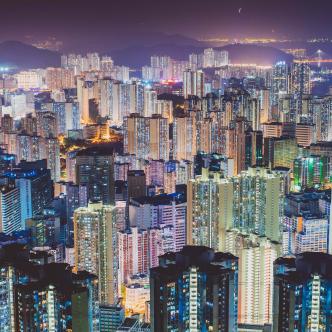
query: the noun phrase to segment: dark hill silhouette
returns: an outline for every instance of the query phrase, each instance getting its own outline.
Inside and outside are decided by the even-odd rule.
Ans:
[[[0,64],[13,67],[18,67],[18,69],[37,68],[43,68],[55,66],[60,66],[61,59],[59,53],[43,49],[40,49],[33,46],[16,41],[6,41],[0,44]]]

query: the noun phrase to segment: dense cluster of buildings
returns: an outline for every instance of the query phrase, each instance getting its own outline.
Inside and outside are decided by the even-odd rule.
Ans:
[[[150,65],[142,67],[142,77],[132,77],[128,67],[114,65],[112,58],[95,53],[62,55],[60,68],[35,69],[3,74],[0,80],[0,327],[0,331],[222,331],[226,332],[271,331],[330,331],[331,293],[332,273],[331,269],[332,95],[313,95],[312,69],[306,61],[278,62],[270,67],[231,64],[226,50],[206,49],[200,54],[191,54],[188,60],[177,60],[167,56],[152,56]]]

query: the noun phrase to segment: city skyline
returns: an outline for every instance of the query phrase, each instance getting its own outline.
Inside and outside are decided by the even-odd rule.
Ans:
[[[140,1],[14,0],[1,5],[0,43],[0,332],[309,332],[332,332],[332,30],[329,23],[332,4],[322,0],[316,2],[245,0]]]

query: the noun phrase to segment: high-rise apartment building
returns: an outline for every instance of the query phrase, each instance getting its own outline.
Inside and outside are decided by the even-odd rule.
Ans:
[[[149,121],[150,123],[150,159],[160,160],[161,159],[167,161],[169,158],[170,143],[169,142],[169,128],[168,119],[164,118],[161,115],[153,114]]]
[[[319,188],[324,186],[331,182],[330,158],[329,157],[314,155],[309,155],[311,156],[296,158],[294,161],[293,171],[294,177],[294,190],[299,191],[309,188]]]
[[[229,62],[228,57],[228,53],[227,51],[217,50],[210,48],[206,49],[204,49],[203,60],[203,67],[205,68],[214,67],[218,67],[227,66]]]
[[[137,158],[148,159],[150,158],[158,160],[160,159],[165,160],[169,160],[169,151],[170,147],[169,138],[169,123],[167,118],[164,118],[160,115],[155,114],[150,117],[144,117],[135,113],[125,118],[124,123],[125,132],[124,143],[124,152],[130,154],[135,154]]]
[[[135,154],[137,158],[148,159],[150,152],[150,118],[144,117],[136,113],[124,118],[124,134],[125,132],[124,141],[124,152],[130,154]]]
[[[331,204],[331,198],[330,191],[316,190],[311,189],[310,191],[299,193],[291,193],[285,197],[284,214],[282,222],[283,232],[283,253],[292,255],[308,251],[330,253],[332,252],[330,227],[331,219],[331,214],[330,210]]]
[[[114,201],[114,159],[113,155],[114,151],[113,148],[109,149],[106,147],[93,147],[78,152],[75,157],[76,162],[75,165],[76,184],[87,187],[88,199],[92,201],[101,201],[105,204],[112,204]]]
[[[28,71],[21,71],[15,75],[16,77],[17,83],[17,87],[20,89],[28,90],[42,88],[43,86],[43,77],[41,72],[37,70],[30,70]]]
[[[178,116],[174,117],[173,128],[173,159],[178,160],[192,160],[196,153],[196,122],[194,117],[186,114],[187,115]]]
[[[0,191],[0,231],[6,234],[10,234],[15,231],[19,231],[25,228],[21,220],[21,211],[20,192],[19,188],[11,184],[1,186]]]
[[[170,100],[157,100],[156,102],[155,109],[155,113],[158,114],[159,114],[164,118],[168,119],[168,122],[171,123],[173,122],[173,102]]]
[[[150,117],[154,114],[156,113],[157,94],[156,91],[147,89],[145,87],[144,92],[144,96],[143,94],[144,100],[143,104],[144,106],[143,115],[146,117]]]
[[[279,61],[273,66],[272,79],[272,104],[274,105],[278,105],[279,101],[279,97],[283,95],[288,93],[289,87],[289,71],[288,64],[284,61]]]
[[[153,55],[155,56],[151,56],[151,67],[156,69],[160,70],[160,78],[164,80],[167,80],[172,79],[172,59],[168,56],[161,56]]]
[[[89,203],[88,207],[77,209],[74,213],[74,227],[75,271],[80,271],[85,270],[98,276],[99,284],[99,299],[101,303],[114,304],[117,300],[117,294],[118,286],[117,282],[118,266],[117,241],[117,232],[115,216],[115,207],[104,205],[101,203]]]
[[[221,242],[224,237],[223,235],[227,228],[231,228],[232,218],[232,206],[229,210],[228,208],[232,203],[232,196],[224,195],[224,202],[221,197],[223,188],[225,191],[228,186],[231,191],[231,184],[223,186],[223,180],[221,174],[216,172],[209,174],[208,169],[202,169],[202,175],[189,181],[187,187],[187,244],[200,245],[208,246],[218,251],[221,246]],[[224,217],[221,216],[221,209],[223,212]],[[222,223],[228,221],[228,225]]]
[[[47,206],[51,204],[54,194],[53,183],[49,169],[47,169],[47,163],[45,159],[34,162],[27,162],[23,161],[14,168],[5,172],[4,177],[10,182],[15,183],[15,186],[19,189],[20,199],[21,221],[22,229],[24,229],[25,221],[26,219],[40,215]]]
[[[225,231],[234,228],[245,234],[255,233],[277,242],[281,241],[281,225],[280,227],[283,198],[281,187],[281,177],[276,173],[264,168],[250,168],[236,176],[227,178],[223,178],[219,172],[213,172],[209,173],[206,169],[202,171],[202,175],[198,176],[194,179],[189,181],[187,192],[187,244],[204,245],[214,248],[216,250],[223,250],[225,243]]]
[[[186,207],[187,205],[184,198],[176,194],[171,194],[169,195],[157,195],[153,197],[140,197],[130,200],[129,209],[129,219],[131,225],[140,229],[144,229],[165,227],[170,227],[171,237],[172,237],[173,251],[180,251],[186,242]]]
[[[235,256],[214,251],[206,247],[194,246],[185,246],[179,253],[168,253],[159,258],[159,266],[150,270],[150,284],[151,294],[150,298],[151,314],[151,328],[152,332],[165,330],[180,331],[186,330],[195,331],[237,331],[237,274],[238,264]]]
[[[291,92],[300,96],[311,93],[311,80],[310,82],[311,74],[311,70],[309,64],[304,62],[296,62],[292,64],[291,79]]]
[[[287,257],[279,258],[275,261],[274,268],[274,300],[273,305],[274,309],[273,328],[273,332],[294,331],[318,331],[330,329],[330,315],[331,309],[330,295],[332,292],[331,283],[332,273],[331,269],[332,263],[332,256],[327,254],[306,252],[293,257]]]
[[[128,281],[129,277],[135,274],[142,273],[147,273],[149,268],[148,253],[148,231],[139,231],[138,227],[133,227],[128,230],[118,233],[118,237],[119,267],[119,284],[123,284]]]
[[[49,90],[58,90],[66,88],[73,88],[75,87],[75,83],[73,71],[69,69],[59,68],[47,68],[46,70],[45,81],[46,85]]]
[[[311,69],[309,63],[298,61],[300,62],[294,62],[292,66],[291,75],[291,81],[290,92],[294,95],[298,122],[306,121],[307,115],[306,109],[307,95],[311,94],[312,87],[311,76]]]
[[[204,75],[203,71],[197,70],[198,71],[193,71],[189,69],[183,72],[183,92],[184,98],[188,98],[190,96],[196,96],[201,98],[205,96],[205,90],[204,83],[205,83],[204,79]]]
[[[0,286],[1,297],[0,310],[1,314],[0,331],[50,331],[67,330],[88,332],[93,331],[99,331],[98,284],[97,277],[86,272],[81,272],[77,274],[72,273],[70,268],[67,264],[59,263],[34,263],[28,260],[33,257],[23,245],[13,243],[1,246],[0,273],[2,282]]]
[[[237,118],[234,125],[235,126],[234,139],[234,150],[235,154],[234,169],[234,174],[238,174],[246,169],[246,161],[245,163],[246,155],[246,122],[245,118]]]
[[[281,254],[281,244],[270,240],[265,237],[261,237],[255,234],[245,235],[241,235],[237,230],[232,230],[226,232],[226,246],[225,251],[229,252],[238,257],[238,302],[238,322],[242,324],[263,325],[272,323],[273,307],[273,263]]]

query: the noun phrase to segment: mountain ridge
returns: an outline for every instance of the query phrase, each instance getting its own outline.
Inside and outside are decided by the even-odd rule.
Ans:
[[[44,49],[40,49],[28,44],[13,40],[11,40],[0,43],[0,64],[3,66],[7,66],[22,69],[39,68],[43,68],[61,65],[61,57],[60,53]]]

